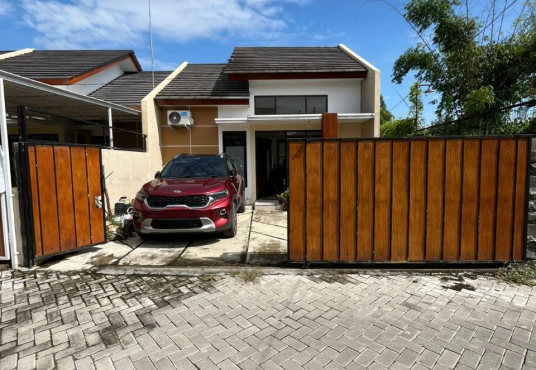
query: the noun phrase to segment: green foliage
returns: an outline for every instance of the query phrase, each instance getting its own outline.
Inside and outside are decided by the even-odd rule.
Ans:
[[[468,0],[462,3],[456,0],[410,0],[405,7],[404,17],[421,39],[417,45],[408,49],[395,62],[392,78],[394,82],[401,83],[406,76],[412,72],[418,81],[430,83],[433,90],[440,95],[436,105],[437,123],[474,115],[536,98],[536,76],[534,67],[536,63],[536,8],[534,0],[529,0],[523,7],[521,13],[507,30],[505,18],[511,17],[514,13],[507,13],[509,8],[506,4],[495,0],[481,12],[471,12],[475,7],[482,6],[476,2],[472,3]],[[462,125],[456,129],[457,133],[469,134],[484,127],[488,134],[507,132],[521,132],[528,127],[524,119],[507,113],[500,113],[484,119],[464,121]]]
[[[395,117],[394,116],[387,108],[386,104],[384,100],[383,95],[380,95],[380,125],[381,125],[386,122],[392,121]]]
[[[391,113],[391,120],[382,123],[380,127],[380,137],[409,137],[415,135],[417,131],[421,128],[424,122],[422,114],[423,110],[423,106],[420,87],[418,83],[416,83],[410,88],[409,99],[410,104],[409,109],[409,114],[408,118],[395,119]]]
[[[513,263],[499,269],[497,273],[497,278],[512,283],[532,286],[536,285],[536,261],[529,261],[531,262],[519,263]]]

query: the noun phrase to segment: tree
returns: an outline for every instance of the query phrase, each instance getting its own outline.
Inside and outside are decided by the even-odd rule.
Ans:
[[[388,110],[386,104],[384,100],[383,95],[380,95],[380,125],[381,125],[386,122],[388,122],[394,119],[394,115]]]
[[[521,13],[507,30],[505,18],[511,17],[512,7],[518,0],[491,0],[488,9],[477,16],[471,15],[471,11],[479,6],[476,0],[474,5],[467,0],[463,4],[457,0],[410,0],[405,7],[405,12],[400,12],[408,23],[419,36],[421,42],[405,51],[395,62],[392,76],[393,82],[400,83],[413,70],[417,81],[428,82],[439,95],[436,112],[438,118],[437,123],[481,114],[488,111],[536,98],[536,36],[535,5],[534,0],[530,0],[521,8]],[[471,133],[485,126],[488,133],[522,130],[523,122],[510,119],[510,114],[497,114],[489,117],[463,121],[462,133]]]
[[[421,95],[421,91],[419,83],[416,83],[411,86],[408,98],[410,104],[408,118],[395,119],[391,113],[392,120],[383,123],[380,128],[380,135],[383,137],[409,137],[414,135],[422,126],[424,122],[423,114],[423,104]]]

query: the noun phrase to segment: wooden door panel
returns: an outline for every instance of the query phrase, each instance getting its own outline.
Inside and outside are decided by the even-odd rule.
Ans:
[[[54,159],[54,154],[52,146],[36,146],[37,173],[38,179],[38,194],[40,206],[40,214],[43,251],[43,255],[50,255],[60,252],[60,242],[56,185]]]
[[[290,198],[289,218],[290,218],[289,228],[290,240],[290,260],[297,261],[302,261],[306,259],[305,251],[306,245],[305,212],[306,203],[305,202],[305,183],[306,179],[305,168],[305,156],[306,146],[305,142],[294,142],[289,144]]]
[[[76,234],[74,214],[73,193],[70,150],[69,147],[54,147],[54,153],[56,172],[56,183],[58,195],[58,210],[60,233],[61,251],[66,251],[76,248]]]
[[[341,179],[340,190],[340,205],[341,209],[340,213],[341,217],[340,224],[340,259],[344,261],[352,261],[356,260],[356,204],[356,142],[341,142],[341,148],[340,161],[341,165],[340,174]]]
[[[322,214],[322,142],[311,142],[306,145],[306,197],[307,201],[306,208],[306,229],[307,249],[306,253],[308,261],[322,261],[322,217],[318,216]]]
[[[374,141],[358,142],[358,197],[357,236],[357,258],[361,261],[373,260],[373,249],[374,217]]]
[[[89,198],[88,200],[90,213],[91,239],[92,244],[97,244],[105,241],[103,208],[98,208],[95,201],[96,197],[102,197],[101,175],[100,154],[100,150],[97,148],[86,148],[87,172],[88,190]]]

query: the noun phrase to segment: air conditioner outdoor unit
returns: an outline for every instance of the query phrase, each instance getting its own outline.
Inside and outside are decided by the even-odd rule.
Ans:
[[[168,121],[168,125],[172,127],[186,126],[187,127],[191,126],[195,123],[193,119],[190,111],[179,111],[169,110],[167,113]]]

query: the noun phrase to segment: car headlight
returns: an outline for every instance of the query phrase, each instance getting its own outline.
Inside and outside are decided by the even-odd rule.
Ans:
[[[139,191],[136,195],[136,199],[142,202],[147,198],[147,194],[142,191]]]
[[[215,200],[217,200],[225,198],[229,196],[229,194],[228,190],[224,190],[222,191],[210,194],[209,196]]]

